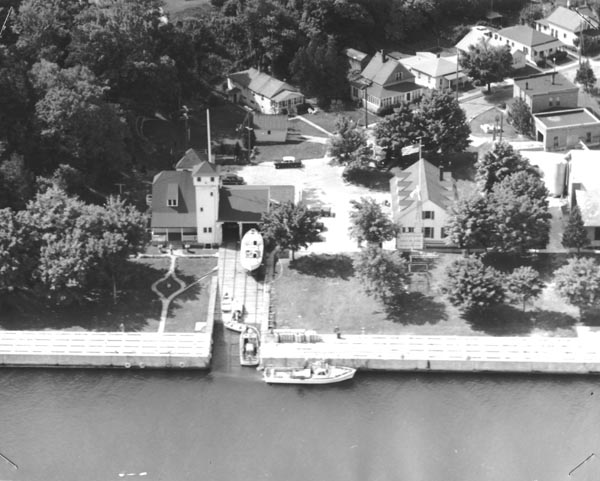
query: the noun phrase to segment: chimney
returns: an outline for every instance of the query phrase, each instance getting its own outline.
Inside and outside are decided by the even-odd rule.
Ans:
[[[439,167],[439,179],[440,181],[444,181],[444,169],[441,167]]]
[[[379,52],[381,56],[382,60],[382,62],[386,62],[387,61],[387,57],[385,49],[381,49]]]

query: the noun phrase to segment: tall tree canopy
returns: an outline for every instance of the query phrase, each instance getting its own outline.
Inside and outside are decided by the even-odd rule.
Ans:
[[[510,75],[512,71],[512,64],[513,60],[509,46],[505,45],[501,46],[493,46],[486,39],[482,39],[479,43],[469,46],[469,50],[459,56],[460,66],[465,69],[470,77],[479,81],[487,85],[488,92],[491,92],[491,82],[500,82]]]
[[[381,206],[375,199],[362,197],[359,201],[351,200],[352,209],[350,212],[350,236],[358,241],[359,246],[364,240],[369,244],[379,245],[385,241],[394,239],[398,231],[398,227],[383,210]]]
[[[516,152],[512,146],[506,142],[496,142],[490,151],[486,152],[478,161],[476,165],[477,170],[476,175],[476,180],[481,189],[486,193],[491,191],[494,185],[513,173],[519,171],[538,172],[520,153]]]

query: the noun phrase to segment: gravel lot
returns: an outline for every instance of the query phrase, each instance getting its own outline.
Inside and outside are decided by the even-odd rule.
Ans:
[[[330,158],[324,158],[304,160],[304,167],[300,169],[275,169],[273,162],[265,162],[258,165],[253,165],[234,168],[230,167],[231,172],[235,171],[245,179],[248,184],[295,185],[297,200],[301,197],[303,190],[312,203],[331,206],[334,217],[321,218],[327,229],[323,234],[324,242],[315,243],[307,249],[297,253],[329,253],[352,252],[359,250],[356,242],[349,238],[348,234],[349,222],[350,200],[366,197],[372,197],[381,202],[391,199],[388,192],[375,192],[363,187],[345,183],[342,178],[343,167],[335,165],[330,165]]]

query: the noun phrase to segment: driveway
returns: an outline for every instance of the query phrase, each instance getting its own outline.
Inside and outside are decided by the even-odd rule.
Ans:
[[[389,192],[373,191],[366,188],[345,183],[342,178],[343,167],[338,165],[331,165],[329,157],[303,160],[304,167],[300,169],[275,169],[272,162],[265,162],[258,165],[251,165],[238,168],[231,168],[244,178],[248,184],[277,185],[295,185],[297,198],[301,198],[303,192],[315,203],[331,206],[334,216],[320,219],[328,229],[323,233],[324,242],[313,243],[306,251],[299,252],[330,253],[349,252],[358,251],[357,243],[348,237],[350,204],[351,199],[358,200],[362,197],[371,197],[382,203],[386,200],[390,200]]]

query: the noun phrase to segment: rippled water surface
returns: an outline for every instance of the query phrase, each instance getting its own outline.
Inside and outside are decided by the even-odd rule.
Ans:
[[[58,481],[161,480],[165,481],[256,480],[301,481],[394,480],[411,481],[566,480],[568,472],[592,452],[600,453],[600,377],[410,374],[358,374],[351,383],[329,386],[266,386],[254,369],[236,367],[226,354],[236,348],[231,340],[217,342],[218,355],[212,373],[184,372],[0,369],[0,452],[20,466],[16,472],[0,459],[0,480]]]

